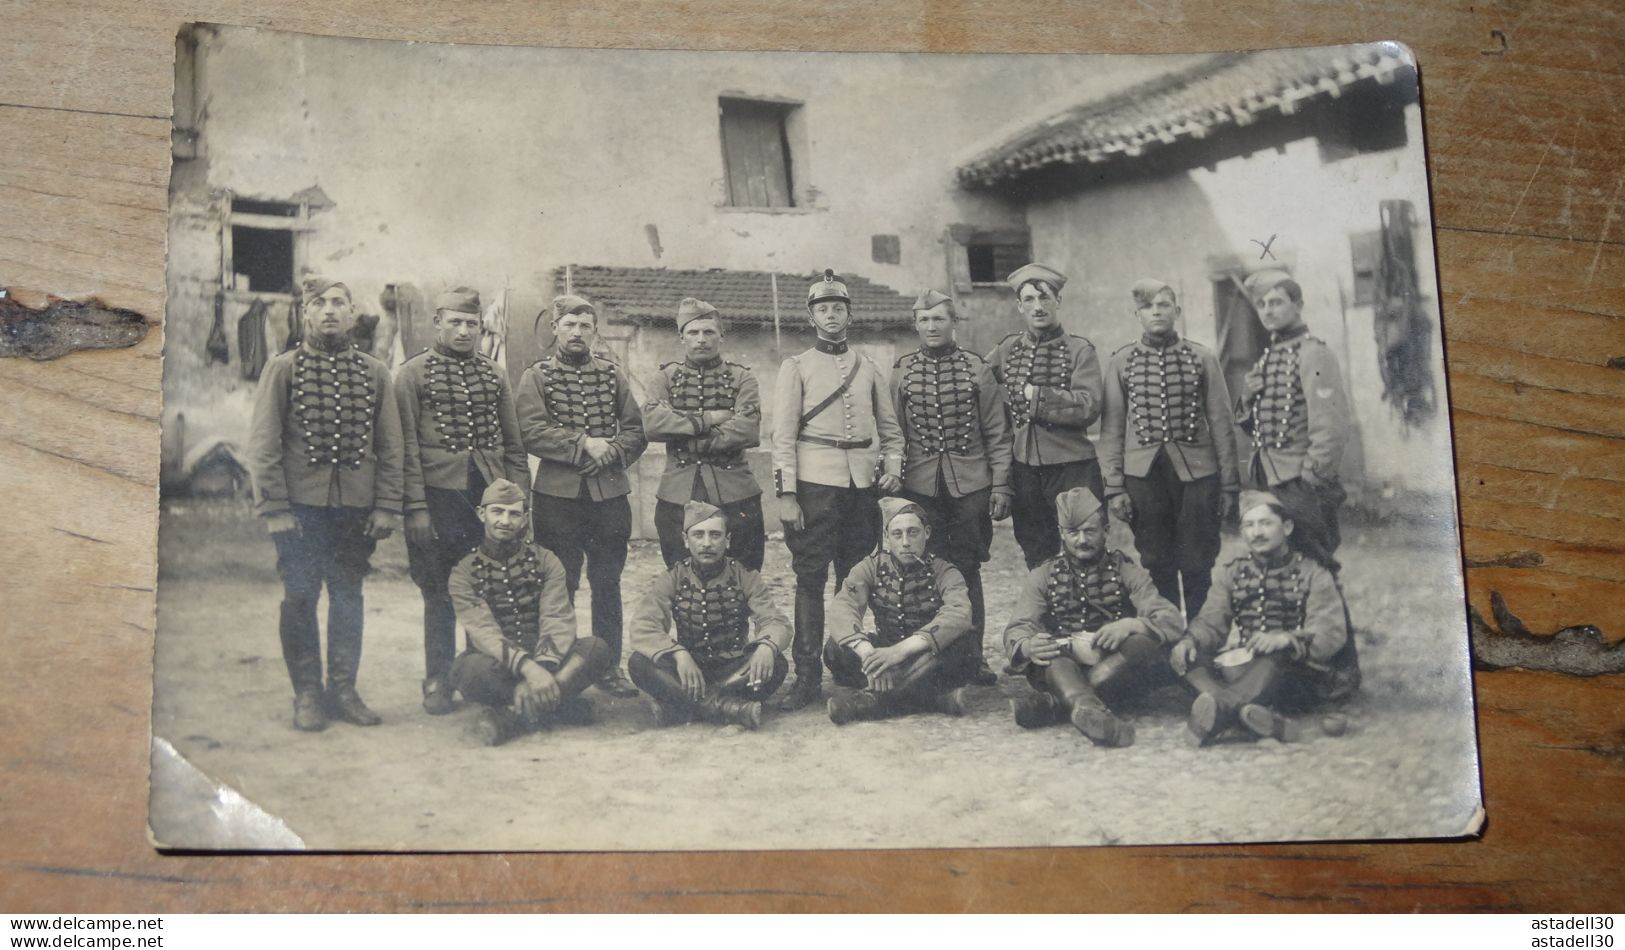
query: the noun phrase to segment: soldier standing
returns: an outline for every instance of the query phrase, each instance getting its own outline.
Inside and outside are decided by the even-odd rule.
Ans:
[[[258,385],[249,438],[248,459],[257,511],[264,518],[277,550],[277,568],[284,587],[279,627],[283,653],[295,693],[293,725],[302,731],[321,731],[331,716],[361,726],[377,725],[380,719],[360,698],[355,686],[362,649],[364,607],[362,586],[376,542],[399,528],[403,486],[400,424],[387,366],[353,348],[350,332],[356,315],[347,285],[313,276],[303,284],[303,340],[297,348],[273,357],[265,366]],[[325,692],[317,604],[324,584],[328,593],[328,647]]]
[[[1067,333],[1061,323],[1061,291],[1068,278],[1043,264],[1024,265],[1009,275],[1007,282],[1014,289],[1027,329],[1005,338],[988,356],[996,380],[1004,387],[1013,429],[1013,457],[1009,478],[1014,533],[1030,570],[1059,552],[1062,545],[1053,514],[1056,496],[1072,488],[1087,487],[1098,496],[1104,488],[1096,452],[1086,430],[1102,412],[1103,379],[1095,347],[1085,338]]]
[[[1164,649],[1182,635],[1185,621],[1177,608],[1159,594],[1148,573],[1120,552],[1106,547],[1107,513],[1098,498],[1086,488],[1074,488],[1057,498],[1057,514],[1065,550],[1029,573],[1004,635],[1012,670],[1025,674],[1035,693],[1011,702],[1016,723],[1026,729],[1067,721],[1099,746],[1131,746],[1135,728],[1112,711],[1138,687],[1143,690],[1154,672],[1166,670]]]
[[[435,336],[432,348],[406,361],[396,373],[394,387],[403,433],[406,510],[405,530],[411,577],[422,593],[426,677],[423,684],[423,708],[432,715],[444,715],[454,709],[448,678],[456,650],[456,616],[447,583],[453,567],[480,543],[484,529],[477,510],[486,487],[501,477],[528,488],[529,472],[509,382],[499,366],[479,353],[482,326],[479,293],[461,286],[438,297],[434,319]]]
[[[621,367],[593,354],[597,313],[591,302],[566,294],[552,301],[555,352],[525,370],[515,399],[525,449],[540,460],[532,488],[537,497],[532,507],[534,539],[557,556],[566,570],[571,599],[578,588],[584,559],[591,588],[592,635],[610,647],[611,663],[598,685],[613,696],[636,696],[636,689],[619,670],[622,642],[622,605],[619,586],[631,533],[630,484],[626,470],[647,446],[638,407]]]
[[[1131,292],[1144,333],[1140,339],[1117,350],[1109,359],[1099,451],[1110,515],[1132,527],[1140,559],[1163,597],[1174,604],[1184,603],[1186,615],[1194,618],[1206,599],[1220,545],[1221,524],[1240,490],[1233,416],[1223,375],[1213,351],[1180,336],[1176,325],[1181,312],[1173,290],[1164,280],[1142,279]]]
[[[1191,706],[1187,727],[1193,743],[1205,744],[1239,722],[1255,735],[1290,742],[1299,736],[1299,726],[1281,711],[1293,712],[1353,694],[1360,682],[1357,653],[1349,628],[1346,604],[1334,574],[1323,563],[1299,549],[1292,513],[1275,494],[1248,490],[1241,497],[1241,532],[1249,553],[1230,561],[1219,573],[1212,595],[1169,655],[1172,668],[1200,692]]]
[[[1249,487],[1275,493],[1297,524],[1298,544],[1335,570],[1334,553],[1341,542],[1337,511],[1347,496],[1340,484],[1339,469],[1351,426],[1348,400],[1337,361],[1324,342],[1310,335],[1302,318],[1303,300],[1301,286],[1283,271],[1273,270],[1252,274],[1246,286],[1271,341],[1247,375],[1242,424],[1253,443],[1246,476]]]
[[[762,569],[765,538],[760,488],[745,457],[745,450],[759,445],[761,409],[758,382],[749,367],[724,360],[721,349],[725,333],[721,316],[709,303],[686,297],[680,304],[676,320],[679,338],[685,349],[685,359],[664,364],[647,379],[643,419],[648,439],[667,442],[667,461],[657,494],[655,521],[664,559],[669,569],[690,556],[685,543],[684,505],[692,499],[717,505],[728,519],[729,555],[754,572]]]
[[[953,676],[964,682],[992,685],[997,680],[983,657],[985,610],[980,565],[989,558],[993,521],[1008,518],[1010,497],[1008,479],[1012,448],[1003,392],[985,359],[958,347],[955,337],[957,316],[952,299],[936,290],[925,290],[913,304],[915,326],[922,347],[896,360],[892,373],[892,393],[905,444],[902,496],[921,506],[930,521],[930,551],[957,567],[967,586],[972,614],[970,634],[959,642],[959,665]]]
[[[497,479],[484,491],[478,511],[484,533],[480,545],[454,568],[448,585],[458,619],[468,633],[468,649],[452,663],[451,681],[466,698],[483,706],[473,730],[483,744],[494,746],[539,726],[558,723],[584,724],[591,721],[591,706],[579,694],[609,669],[613,659],[608,646],[594,637],[576,637],[576,624],[564,567],[550,551],[526,540],[526,491],[506,479]]]
[[[773,441],[774,480],[778,509],[797,580],[793,649],[796,681],[779,706],[787,712],[805,707],[821,696],[824,599],[830,565],[834,564],[837,590],[852,567],[875,547],[879,532],[877,492],[894,493],[901,487],[902,439],[885,372],[869,358],[850,350],[847,340],[851,299],[845,285],[829,270],[809,287],[807,302],[809,318],[818,335],[815,347],[784,360],[777,379]]]
[[[781,685],[789,669],[783,652],[791,647],[791,624],[775,603],[760,575],[729,555],[730,543],[727,520],[721,508],[699,500],[684,505],[684,538],[689,556],[658,578],[640,600],[630,622],[629,640],[634,652],[627,663],[632,680],[652,698],[657,725],[668,725],[699,718],[754,730],[760,726],[761,703]]]
[[[881,498],[882,548],[854,566],[831,606],[831,634],[823,652],[836,684],[849,690],[830,698],[827,706],[830,719],[837,725],[919,711],[930,711],[958,717],[964,714],[963,687],[956,686],[960,671],[951,669],[948,660],[970,629],[971,611],[965,583],[953,565],[928,553],[931,531],[925,511],[917,504],[902,498]],[[874,614],[874,632],[865,631],[861,620],[866,612]]]

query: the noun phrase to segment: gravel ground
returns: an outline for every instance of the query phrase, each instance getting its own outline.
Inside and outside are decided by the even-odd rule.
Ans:
[[[468,734],[473,708],[435,719],[420,711],[421,602],[405,571],[404,547],[397,536],[381,544],[367,588],[366,650],[359,688],[385,724],[365,731],[339,723],[314,736],[290,728],[291,696],[275,633],[279,593],[271,545],[256,521],[236,506],[171,502],[162,515],[154,731],[200,770],[280,819],[312,849],[682,850],[1072,845],[1453,836],[1472,830],[1479,797],[1463,611],[1454,550],[1421,547],[1407,527],[1349,525],[1341,558],[1361,650],[1366,687],[1343,710],[1351,724],[1343,737],[1323,736],[1312,722],[1300,744],[1240,740],[1192,750],[1181,738],[1187,701],[1174,689],[1153,693],[1133,713],[1139,738],[1131,749],[1098,749],[1067,725],[1027,733],[1012,724],[1007,700],[1029,688],[1012,676],[975,693],[963,720],[924,715],[835,728],[818,706],[788,716],[770,712],[760,733],[697,724],[657,731],[642,698],[615,700],[590,689],[599,723],[531,735],[495,749],[479,748]],[[990,663],[999,670],[998,637],[1024,571],[1007,523],[999,528],[986,574]],[[206,807],[175,805],[180,793],[156,797],[152,825],[165,845],[210,847]],[[661,567],[656,544],[636,542],[622,584],[630,599]],[[787,612],[794,591],[783,544],[771,539],[765,573]],[[1133,551],[1127,534],[1113,534],[1114,544]],[[1240,547],[1228,537],[1225,558]]]

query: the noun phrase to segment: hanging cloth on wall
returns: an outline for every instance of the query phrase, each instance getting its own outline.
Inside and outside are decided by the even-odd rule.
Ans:
[[[245,313],[238,318],[237,328],[240,369],[243,380],[257,380],[268,357],[267,348],[266,323],[270,308],[263,299],[256,298]]]
[[[228,363],[230,358],[229,346],[224,329],[224,303],[221,295],[216,294],[212,325],[205,344],[206,355],[211,362]]]

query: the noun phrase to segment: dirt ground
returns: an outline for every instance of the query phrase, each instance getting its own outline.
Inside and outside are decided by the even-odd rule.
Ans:
[[[1448,836],[1470,831],[1479,796],[1461,591],[1454,578],[1455,550],[1422,548],[1407,527],[1349,524],[1341,556],[1365,673],[1363,692],[1343,709],[1351,723],[1344,737],[1323,736],[1312,722],[1301,744],[1237,740],[1193,750],[1181,738],[1188,701],[1172,689],[1153,694],[1135,713],[1138,742],[1128,749],[1097,749],[1068,725],[1028,733],[1013,725],[1007,701],[1029,687],[1011,676],[975,693],[963,720],[927,715],[835,728],[820,705],[794,714],[769,713],[759,733],[697,724],[656,730],[645,702],[590,691],[599,722],[532,735],[491,750],[469,736],[472,707],[438,719],[421,712],[421,600],[406,574],[404,546],[397,535],[381,544],[366,589],[366,646],[359,689],[385,722],[372,730],[337,724],[316,735],[292,730],[290,690],[275,631],[279,595],[272,546],[255,518],[233,505],[171,501],[161,518],[154,731],[201,771],[283,821],[311,849],[682,850],[1114,844]],[[986,574],[989,662],[999,670],[998,638],[1024,571],[1007,523],[999,528]],[[176,805],[177,793],[154,798],[153,829],[165,845],[209,847],[219,839],[207,825],[211,802]],[[634,542],[623,582],[628,604],[661,567],[657,544]],[[773,538],[764,572],[787,612],[794,591],[784,546]],[[1131,539],[1114,527],[1113,543],[1132,552]],[[154,769],[163,787],[171,769]],[[1231,536],[1224,558],[1240,547]]]

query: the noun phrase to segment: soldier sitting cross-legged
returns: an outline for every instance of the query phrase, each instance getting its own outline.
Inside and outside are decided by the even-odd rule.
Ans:
[[[953,565],[928,553],[930,529],[926,513],[917,503],[896,497],[881,498],[882,548],[853,567],[830,608],[830,636],[822,652],[836,685],[848,689],[828,699],[829,718],[837,725],[919,711],[931,711],[962,717],[965,687],[956,685],[965,660],[962,650],[970,641],[971,608],[965,581]],[[875,631],[865,631],[861,623],[865,610],[874,613]]]
[[[483,543],[454,568],[448,584],[457,618],[467,632],[469,647],[451,666],[451,683],[467,700],[484,706],[475,725],[475,733],[485,745],[496,745],[536,727],[558,723],[582,724],[591,720],[591,707],[580,693],[606,673],[614,659],[606,643],[594,637],[577,637],[574,610],[569,599],[564,567],[550,551],[527,540],[526,491],[506,479],[497,479],[485,491],[478,511],[485,530]]]
[[[754,730],[760,726],[762,703],[783,683],[789,669],[784,654],[793,639],[789,620],[774,602],[762,578],[728,554],[730,539],[725,512],[710,503],[690,500],[683,507],[684,542],[690,555],[654,581],[634,610],[628,627],[632,654],[627,665],[632,681],[652,698],[657,725],[670,725],[697,719]]]
[[[1016,723],[1026,729],[1068,720],[1096,745],[1131,746],[1135,735],[1133,726],[1111,711],[1136,688],[1144,690],[1164,662],[1164,649],[1183,632],[1184,621],[1179,609],[1159,594],[1148,572],[1120,552],[1106,547],[1107,514],[1099,499],[1087,488],[1074,488],[1060,495],[1055,503],[1064,550],[1029,573],[1004,634],[1012,669],[1025,674],[1036,692],[1011,702]]]
[[[1231,561],[1217,573],[1210,598],[1170,654],[1171,667],[1200,692],[1191,706],[1187,725],[1192,742],[1206,744],[1239,722],[1255,735],[1285,742],[1298,738],[1299,725],[1282,712],[1293,712],[1353,694],[1360,680],[1355,644],[1350,634],[1346,602],[1318,544],[1301,548],[1295,523],[1281,499],[1269,492],[1244,491],[1240,500],[1241,532],[1249,553]]]

